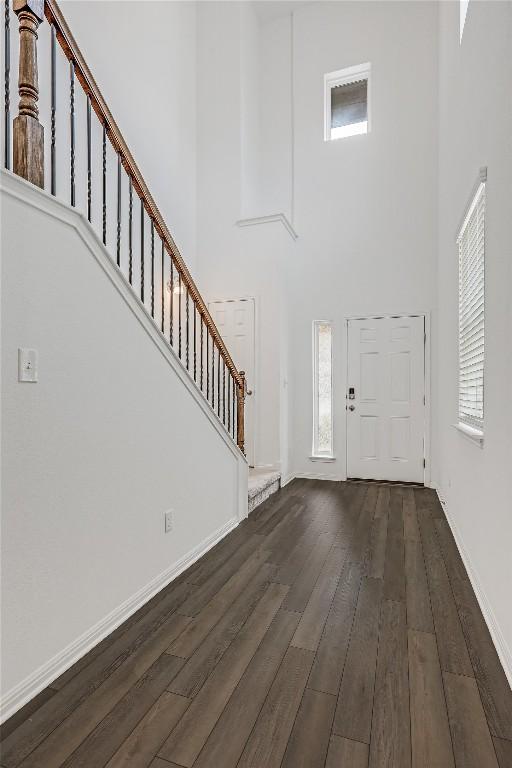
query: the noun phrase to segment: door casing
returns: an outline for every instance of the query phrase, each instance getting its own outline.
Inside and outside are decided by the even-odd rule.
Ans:
[[[253,401],[253,427],[251,439],[251,446],[253,462],[250,466],[258,466],[256,454],[256,426],[257,420],[256,415],[257,393],[257,382],[259,379],[259,364],[258,357],[256,353],[257,348],[258,310],[256,298],[253,296],[236,296],[227,298],[227,297],[211,299],[208,303],[208,307],[213,304],[222,303],[244,301],[252,302],[253,306],[254,325],[253,334],[254,379],[254,382],[247,382],[249,388],[252,392],[251,398]],[[251,455],[250,451],[247,450],[247,438],[246,440],[246,454]]]

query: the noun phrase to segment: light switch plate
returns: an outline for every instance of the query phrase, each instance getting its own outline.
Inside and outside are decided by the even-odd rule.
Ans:
[[[164,513],[165,529],[165,533],[168,533],[172,531],[173,523],[173,512],[174,511],[170,510]]]
[[[23,382],[36,383],[38,380],[38,354],[36,349],[18,348],[18,381]]]

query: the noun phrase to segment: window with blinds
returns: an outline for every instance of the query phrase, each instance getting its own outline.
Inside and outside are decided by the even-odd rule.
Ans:
[[[370,64],[363,64],[324,75],[325,93],[325,140],[331,140],[369,132],[369,99],[370,77]]]
[[[484,319],[485,301],[484,291],[485,285],[485,182],[481,182],[468,210],[458,237],[459,259],[459,422],[483,433],[484,413]]]

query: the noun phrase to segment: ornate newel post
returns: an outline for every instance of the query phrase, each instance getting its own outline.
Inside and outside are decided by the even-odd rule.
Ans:
[[[37,57],[37,30],[44,17],[44,0],[13,0],[13,8],[19,20],[20,46],[19,57],[19,113],[13,122],[13,168],[14,172],[37,186],[44,188],[44,130],[38,119],[39,113],[37,101],[39,96]]]
[[[245,372],[240,370],[239,374],[241,379],[241,384],[237,390],[237,444],[242,453],[245,455],[245,448],[244,444],[245,440],[244,427],[244,411],[246,388]]]

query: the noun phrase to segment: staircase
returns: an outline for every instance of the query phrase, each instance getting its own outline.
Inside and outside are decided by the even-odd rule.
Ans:
[[[9,0],[5,0],[4,29],[4,167],[70,205],[84,215],[157,328],[240,451],[244,454],[244,407],[246,391],[245,373],[237,369],[135,161],[55,0],[14,0],[12,10]],[[42,103],[50,105],[50,111],[40,121],[39,106],[38,40],[45,36],[51,54],[49,67],[45,66],[41,84]],[[20,96],[18,114],[11,120],[11,94],[16,88]],[[62,79],[58,74],[64,60],[69,69],[69,84],[63,94]],[[67,111],[68,136],[64,136],[57,117]],[[69,169],[68,179],[62,174],[65,168]],[[19,40],[15,29],[19,25]]]
[[[256,469],[252,468],[249,470],[248,493],[248,512],[250,513],[273,494],[279,490],[281,483],[281,473],[265,469]]]
[[[247,517],[247,463],[244,453],[245,374],[238,370],[55,0],[5,0],[3,64],[5,73],[0,175],[2,270],[2,366],[11,372],[4,382],[2,420],[2,470],[10,482],[3,482],[2,545],[3,622],[0,721],[12,715],[87,653]],[[26,379],[17,371],[22,344],[41,362]],[[41,79],[38,70],[38,46],[41,54]]]

